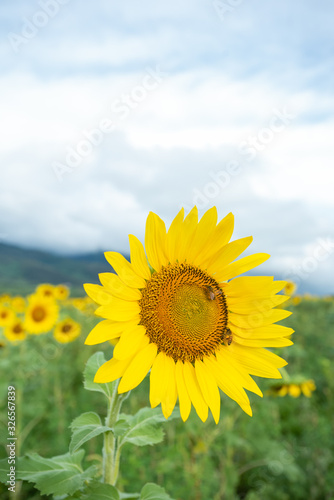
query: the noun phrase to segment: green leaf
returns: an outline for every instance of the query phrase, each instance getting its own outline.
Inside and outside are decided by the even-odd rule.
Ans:
[[[8,458],[6,458],[0,460],[0,482],[4,484],[6,484],[7,480],[9,480],[9,476],[6,475],[9,474],[10,468],[11,465],[16,467],[16,465],[14,464],[8,464]]]
[[[161,442],[164,436],[164,433],[161,427],[157,425],[162,422],[167,422],[160,409],[143,408],[137,412],[134,416],[127,416],[127,421],[130,427],[121,439],[120,446],[128,442],[138,446],[152,445]],[[173,412],[170,418],[175,418],[178,414],[178,409]],[[123,414],[120,418],[125,417]]]
[[[129,430],[130,426],[129,422],[126,419],[122,418],[125,415],[122,415],[120,419],[117,421],[113,427],[113,430],[115,437],[120,437],[122,436]]]
[[[101,483],[96,481],[92,481],[86,488],[83,496],[79,497],[83,500],[120,500],[120,497],[118,491],[114,486],[107,484]]]
[[[129,493],[119,492],[120,498],[120,500],[135,500],[139,499],[140,495],[140,493]]]
[[[91,479],[96,473],[96,469],[94,465],[83,472],[81,464],[85,452],[81,450],[72,455],[68,453],[64,455],[54,457],[49,459],[41,457],[36,453],[29,454],[25,457],[18,459],[18,464],[16,478],[26,480],[35,484],[36,488],[40,490],[43,495],[62,495],[66,494],[71,495],[82,487],[85,481]]]
[[[142,488],[140,498],[139,500],[173,500],[165,491],[165,489],[153,483],[148,483]]]
[[[88,360],[85,367],[84,374],[84,388],[90,391],[100,392],[104,394],[109,398],[111,395],[116,384],[116,382],[106,383],[102,383],[102,384],[94,382],[94,378],[97,371],[106,361],[103,352],[100,351],[93,354]]]
[[[109,427],[103,426],[99,415],[93,412],[88,412],[83,414],[78,417],[72,422],[71,427],[73,433],[69,449],[70,453],[72,453],[79,449],[84,443],[97,436],[105,432],[113,430]]]

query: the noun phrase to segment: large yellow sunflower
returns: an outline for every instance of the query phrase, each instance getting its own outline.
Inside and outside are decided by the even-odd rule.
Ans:
[[[147,258],[142,244],[134,235],[129,235],[131,263],[117,252],[106,252],[105,256],[117,274],[105,273],[99,275],[102,286],[85,284],[86,293],[99,304],[96,314],[106,319],[93,328],[85,343],[91,345],[119,337],[112,359],[99,368],[95,377],[96,383],[108,382],[121,378],[118,389],[120,394],[137,387],[150,370],[150,403],[153,408],[161,403],[164,416],[169,418],[178,398],[181,416],[184,421],[188,418],[192,403],[201,420],[206,421],[210,409],[217,423],[220,415],[220,389],[239,404],[246,413],[253,414],[245,389],[262,396],[260,389],[250,375],[272,378],[282,378],[278,368],[288,363],[263,347],[286,347],[293,343],[287,338],[293,333],[292,329],[274,323],[288,317],[291,313],[274,307],[285,301],[288,297],[276,294],[285,287],[285,281],[273,281],[272,277],[236,277],[269,259],[269,254],[259,253],[235,260],[251,244],[252,236],[230,242],[235,219],[231,213],[217,224],[217,212],[215,207],[208,210],[199,221],[196,207],[184,218],[183,208],[176,216],[167,232],[163,221],[152,211],[147,218],[145,241]]]
[[[36,334],[44,333],[50,331],[53,327],[58,317],[58,306],[53,299],[36,294],[29,296],[29,302],[25,312],[24,325],[25,328],[29,333]]]

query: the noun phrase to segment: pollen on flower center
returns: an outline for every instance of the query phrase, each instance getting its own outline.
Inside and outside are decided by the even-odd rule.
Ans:
[[[222,343],[225,331],[227,327],[228,313],[224,294],[218,283],[205,272],[194,266],[182,263],[165,266],[159,273],[154,273],[142,293],[142,298],[139,303],[140,309],[141,324],[145,326],[147,334],[152,342],[158,346],[158,350],[164,352],[175,360],[189,361],[193,362],[197,359],[202,359],[204,355],[214,353],[218,345]]]

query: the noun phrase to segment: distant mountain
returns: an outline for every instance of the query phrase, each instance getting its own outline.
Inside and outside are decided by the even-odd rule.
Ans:
[[[84,295],[83,283],[98,283],[98,274],[104,272],[111,272],[112,268],[107,262],[104,257],[103,251],[96,253],[70,257],[65,257],[37,250],[27,249],[1,243],[0,246],[0,293],[22,294],[31,293],[38,283],[50,283],[54,284],[65,283],[71,287],[72,291],[72,295]]]
[[[103,251],[68,257],[61,256],[38,250],[26,249],[12,245],[0,243],[0,293],[23,294],[31,293],[38,283],[50,283],[54,284],[65,283],[71,287],[71,295],[84,296],[83,283],[99,283],[98,274],[104,272],[113,272],[112,268],[105,259]],[[314,285],[311,279],[300,282],[297,293],[302,294],[306,292],[317,295],[333,293],[325,291],[319,286]],[[273,276],[277,279],[284,279],[278,272],[267,270],[266,275]],[[259,275],[263,274],[255,269],[245,274],[252,275]],[[130,256],[124,255],[128,260]]]

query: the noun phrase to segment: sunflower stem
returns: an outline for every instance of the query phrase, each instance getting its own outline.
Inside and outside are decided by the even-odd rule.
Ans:
[[[108,484],[115,485],[118,477],[120,458],[120,449],[118,449],[118,440],[114,437],[114,433],[111,431],[104,432],[103,459],[103,481]],[[123,394],[118,394],[118,381],[114,387],[113,393],[109,399],[108,413],[106,419],[106,426],[113,427],[117,421],[122,403],[125,398]]]

